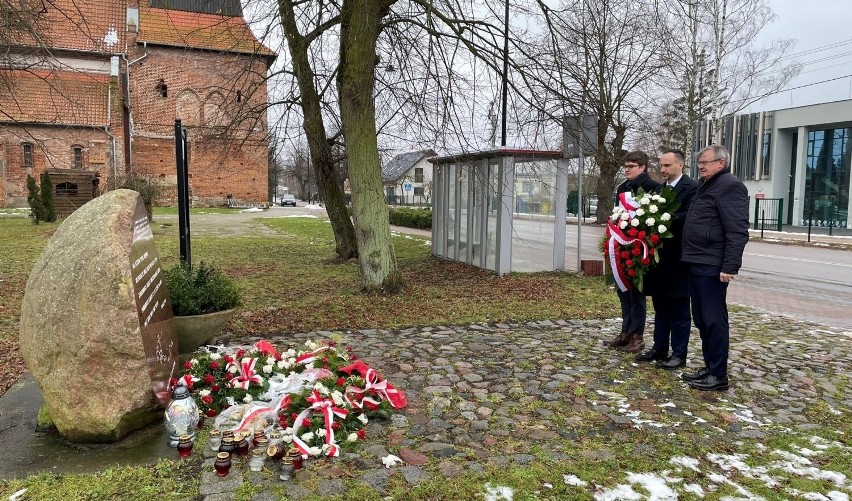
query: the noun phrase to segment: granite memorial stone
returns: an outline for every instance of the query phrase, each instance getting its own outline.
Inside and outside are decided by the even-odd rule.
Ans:
[[[84,442],[115,441],[135,429],[162,419],[162,408],[169,400],[169,380],[177,373],[177,347],[171,306],[142,198],[134,191],[121,189],[110,192],[89,202],[69,216],[58,228],[30,273],[22,305],[19,342],[25,362],[39,384],[48,413],[60,434],[71,441]]]

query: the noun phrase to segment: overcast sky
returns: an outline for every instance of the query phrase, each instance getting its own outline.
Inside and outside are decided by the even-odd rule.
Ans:
[[[797,40],[794,53],[801,55],[796,59],[803,65],[801,74],[788,84],[788,89],[752,105],[749,111],[772,110],[840,100],[852,99],[852,66],[852,0],[768,0],[778,19],[766,26],[760,35],[763,42],[786,37]],[[831,79],[845,77],[834,81],[797,89],[791,88]],[[837,46],[821,50],[830,45]]]

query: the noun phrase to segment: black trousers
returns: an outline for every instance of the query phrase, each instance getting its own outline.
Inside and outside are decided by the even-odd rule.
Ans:
[[[695,324],[699,331],[702,342],[702,350],[705,366],[710,374],[720,377],[726,377],[729,348],[729,322],[726,301],[726,293],[728,284],[719,280],[720,267],[705,265],[691,264],[690,269],[690,294],[692,302],[692,313]]]
[[[645,328],[647,310],[645,294],[638,290],[635,286],[624,292],[616,288],[621,307],[622,321],[622,331],[629,334],[642,335]]]
[[[688,297],[666,297],[659,295],[653,295],[652,302],[655,310],[653,339],[654,341],[653,350],[664,353],[668,353],[670,347],[674,356],[686,359],[691,328],[690,301]]]

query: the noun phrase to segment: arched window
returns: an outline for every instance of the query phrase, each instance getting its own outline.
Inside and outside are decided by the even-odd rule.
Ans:
[[[30,143],[22,143],[22,156],[23,158],[22,163],[22,167],[27,168],[33,168],[33,145]]]
[[[75,145],[72,146],[73,158],[73,162],[72,164],[74,168],[79,169],[83,169],[83,150],[82,146]]]

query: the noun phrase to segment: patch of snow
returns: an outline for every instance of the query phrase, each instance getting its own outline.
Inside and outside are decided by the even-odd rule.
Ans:
[[[303,214],[301,215],[290,215],[280,216],[278,217],[287,218],[306,218],[319,219],[318,217],[312,214]]]
[[[665,407],[676,408],[676,404],[670,401],[659,405],[658,407]]]
[[[108,47],[112,47],[119,41],[118,34],[115,28],[111,26],[106,34],[103,39],[104,44]]]
[[[252,207],[250,208],[245,209],[238,211],[241,213],[249,213],[262,212],[265,210],[257,207]]]
[[[486,501],[497,501],[501,500],[512,501],[514,493],[513,489],[509,487],[501,486],[495,486],[493,487],[489,484],[485,484],[486,491],[485,498]]]
[[[751,467],[746,464],[743,460],[748,456],[744,454],[737,454],[729,455],[708,453],[706,458],[710,461],[718,465],[722,470],[727,471],[734,469],[738,470],[742,472],[747,472],[751,471]]]
[[[305,209],[314,210],[325,210],[325,208],[323,206],[315,204],[309,204],[305,206]]]
[[[801,497],[809,501],[830,501],[829,498],[819,493],[813,492],[802,493]]]
[[[633,484],[639,484],[649,492],[649,501],[673,501],[678,499],[677,493],[669,487],[664,479],[656,475],[647,473],[632,473],[628,472],[627,480]]]
[[[563,478],[566,485],[577,486],[583,487],[588,485],[588,482],[587,482],[572,474],[563,474]]]
[[[700,498],[704,498],[704,489],[698,484],[693,483],[689,484],[684,484],[684,491],[688,493],[696,495]]]
[[[10,501],[15,501],[24,495],[27,490],[27,488],[22,488],[11,495],[8,499]]]
[[[850,499],[849,495],[845,493],[833,490],[827,493],[828,498],[832,501],[849,501]]]
[[[670,459],[669,463],[677,466],[681,466],[697,472],[699,471],[698,466],[700,461],[697,459],[685,456],[678,456]]]
[[[644,496],[635,491],[632,487],[633,486],[620,484],[613,489],[606,489],[602,491],[599,491],[594,494],[594,499],[597,501],[637,501],[642,500]]]

